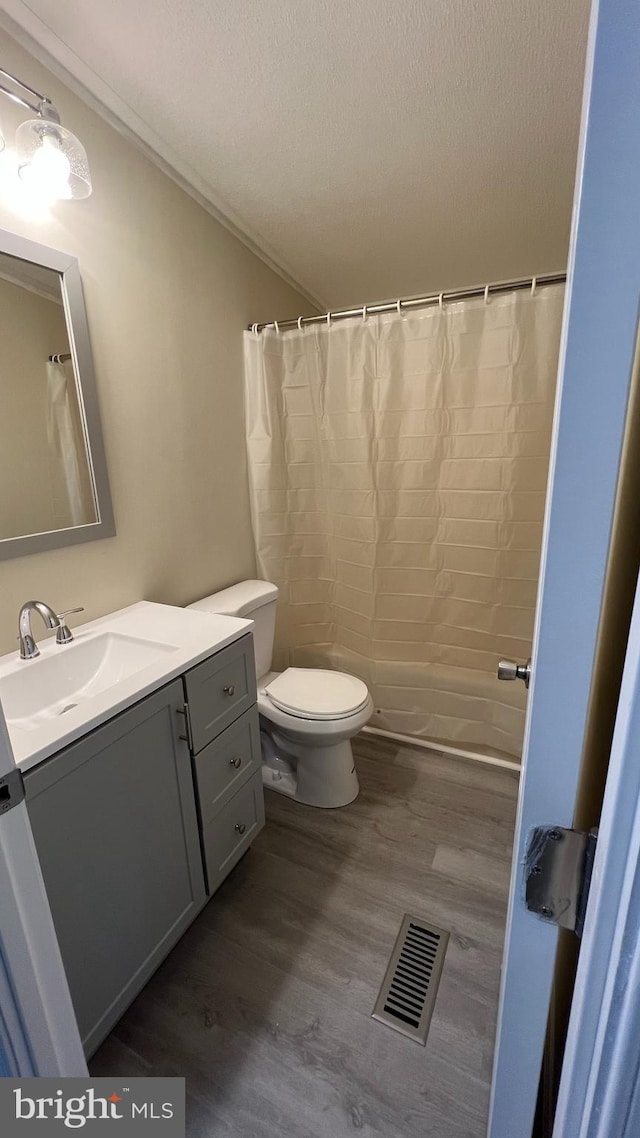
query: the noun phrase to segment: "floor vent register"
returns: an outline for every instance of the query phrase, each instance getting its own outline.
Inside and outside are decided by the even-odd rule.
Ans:
[[[405,913],[372,1015],[375,1019],[425,1046],[435,1003],[450,933],[420,919]]]

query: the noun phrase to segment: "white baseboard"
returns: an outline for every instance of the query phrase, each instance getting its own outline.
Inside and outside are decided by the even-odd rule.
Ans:
[[[431,741],[417,737],[384,730],[375,727],[365,726],[362,731],[367,734],[391,739],[415,747],[421,747],[426,749],[438,751],[492,766],[514,771],[519,773],[522,765],[514,760],[503,759],[492,755],[443,744],[439,742]]]

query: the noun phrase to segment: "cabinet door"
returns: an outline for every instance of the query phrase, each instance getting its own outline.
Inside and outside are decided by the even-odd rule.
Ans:
[[[225,648],[186,673],[185,684],[189,710],[194,754],[198,752],[256,703],[256,685],[253,640],[251,633]]]
[[[213,820],[203,825],[202,834],[209,894],[213,894],[218,887],[247,850],[265,823],[264,799],[262,774],[259,769],[233,797]]]
[[[260,729],[257,709],[254,707],[228,728],[216,739],[199,752],[194,761],[194,771],[202,825],[208,824],[249,778],[261,770]]]
[[[175,681],[25,775],[27,806],[79,1027],[87,1055],[93,1052],[195,916],[206,897],[188,746],[177,737],[180,726],[176,710],[183,705],[182,681]]]

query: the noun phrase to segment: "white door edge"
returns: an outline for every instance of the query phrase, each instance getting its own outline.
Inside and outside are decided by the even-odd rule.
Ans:
[[[553,1138],[610,1138],[627,1133],[633,1097],[637,1094],[637,1075],[640,1052],[640,810],[640,590],[638,586],[629,638],[584,930],[572,1004]]]
[[[14,1076],[85,1076],[88,1072],[25,803],[24,801],[0,816],[0,1042],[6,1066]],[[15,767],[4,716],[0,707],[0,777],[10,773]]]
[[[530,830],[539,825],[572,826],[579,777],[631,375],[636,343],[640,278],[640,26],[636,0],[598,0],[592,10],[581,141],[555,421],[533,656],[533,682],[530,688],[503,969],[489,1124],[489,1138],[529,1138],[533,1123],[555,961],[557,930],[524,907],[524,863]]]

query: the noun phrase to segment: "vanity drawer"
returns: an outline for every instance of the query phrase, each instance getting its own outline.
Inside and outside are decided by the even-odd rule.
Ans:
[[[261,755],[258,710],[254,707],[224,731],[221,735],[199,752],[193,761],[202,822],[204,827],[250,776],[261,770]]]
[[[265,821],[262,775],[261,769],[244,785],[237,792],[216,816],[203,826],[202,840],[206,871],[208,893],[212,895],[257,835]]]
[[[203,662],[185,675],[186,694],[189,707],[193,750],[196,754],[254,704],[257,699],[253,645],[253,637],[249,634]]]

